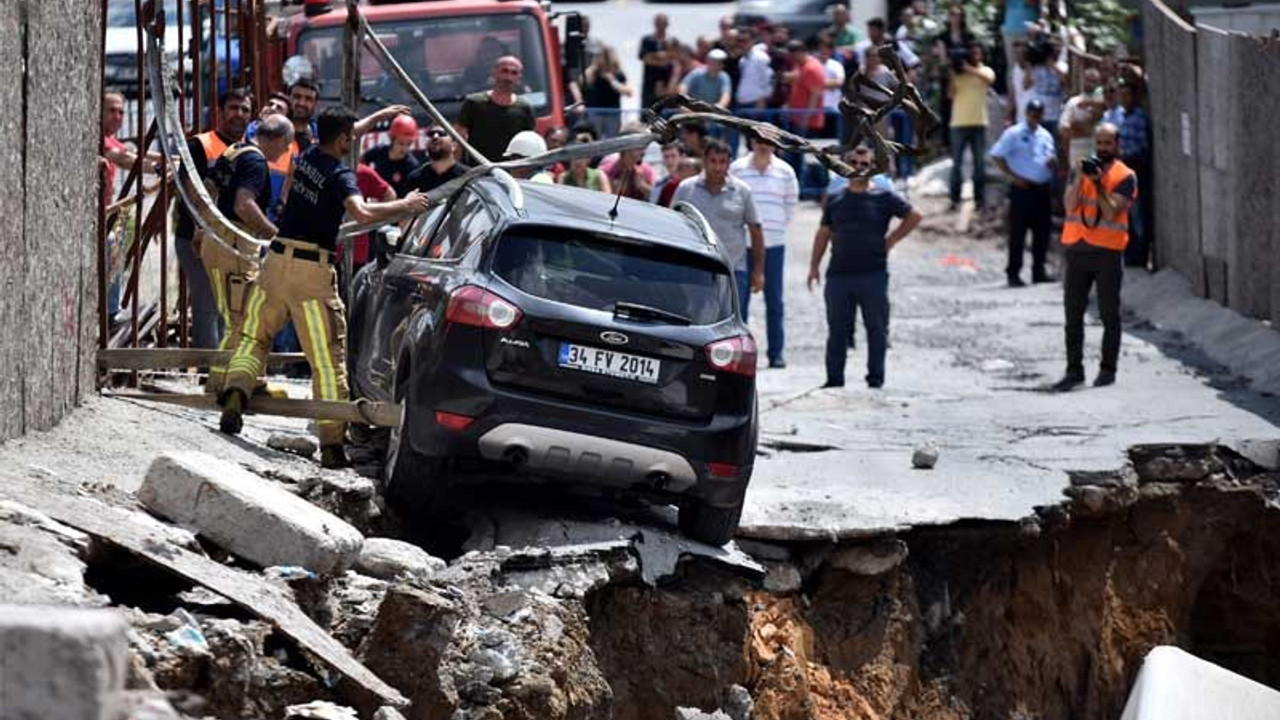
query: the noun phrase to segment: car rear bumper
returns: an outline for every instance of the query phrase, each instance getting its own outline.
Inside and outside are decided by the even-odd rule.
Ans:
[[[757,438],[757,423],[753,412],[740,416],[719,414],[702,423],[636,415],[492,385],[483,369],[452,367],[446,362],[434,372],[415,373],[407,400],[411,403],[405,435],[415,451],[429,456],[497,461],[519,466],[540,478],[643,492],[693,495],[714,506],[730,506],[739,503],[751,473]],[[445,428],[436,421],[437,410],[474,419],[464,430]],[[728,464],[738,469],[730,476],[711,475],[710,463]]]
[[[478,438],[479,454],[486,460],[507,462],[517,467],[541,473],[550,473],[593,478],[604,483],[626,487],[649,485],[656,490],[684,493],[697,483],[697,473],[687,459],[673,452],[591,435],[519,423],[504,423],[489,430]]]

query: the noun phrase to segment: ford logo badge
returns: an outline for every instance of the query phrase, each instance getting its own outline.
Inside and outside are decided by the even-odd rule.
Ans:
[[[626,345],[629,341],[629,337],[623,333],[612,331],[605,331],[600,334],[600,338],[605,342],[612,345]]]

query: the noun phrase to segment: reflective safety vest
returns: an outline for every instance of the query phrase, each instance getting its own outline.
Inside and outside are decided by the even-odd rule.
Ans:
[[[1112,220],[1104,219],[1098,199],[1098,189],[1095,183],[1088,179],[1079,181],[1076,207],[1067,209],[1061,240],[1064,245],[1072,245],[1082,240],[1090,245],[1116,251],[1123,251],[1128,243],[1129,214],[1127,209]],[[1107,194],[1113,193],[1120,184],[1134,175],[1133,171],[1117,158],[1111,164],[1101,180]]]
[[[210,165],[214,162],[227,150],[228,146],[214,131],[209,131],[195,136],[197,140],[201,143],[205,153],[206,159]]]

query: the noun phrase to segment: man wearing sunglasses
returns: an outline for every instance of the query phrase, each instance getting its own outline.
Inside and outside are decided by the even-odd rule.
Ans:
[[[826,349],[827,382],[822,387],[844,387],[845,367],[851,314],[861,307],[868,340],[867,383],[870,388],[881,388],[884,382],[889,308],[887,259],[889,252],[911,232],[924,217],[896,192],[873,188],[869,175],[874,163],[870,148],[859,146],[844,158],[857,172],[842,192],[827,202],[814,242],[807,285],[810,290],[821,281],[820,266],[829,244],[833,255],[827,267],[825,297],[828,330]],[[890,233],[889,224],[894,216],[901,221]]]
[[[456,160],[456,145],[452,137],[439,124],[434,124],[428,128],[426,135],[428,139],[426,151],[428,162],[420,166],[409,175],[408,184],[410,188],[426,193],[462,175],[468,169]]]

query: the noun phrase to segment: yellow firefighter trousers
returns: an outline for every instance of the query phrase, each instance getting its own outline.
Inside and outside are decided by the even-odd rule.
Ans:
[[[237,242],[237,252],[209,238],[205,238],[201,243],[200,257],[208,275],[224,330],[218,350],[225,352],[233,350],[239,342],[249,288],[259,274],[259,247],[245,242]],[[206,393],[220,394],[225,386],[226,363],[219,361],[211,364],[205,389]]]
[[[246,398],[250,396],[262,372],[275,335],[289,320],[293,321],[312,371],[313,399],[345,402],[349,396],[346,368],[346,323],[344,306],[338,293],[336,269],[327,261],[332,255],[312,244],[281,238],[276,238],[287,247],[284,253],[269,251],[257,279],[249,291],[239,343],[228,366],[225,387],[241,391]],[[345,422],[322,420],[316,423],[317,435],[321,446],[342,444],[345,436]],[[297,248],[321,253],[320,261],[298,258],[292,253]]]

